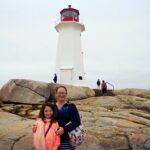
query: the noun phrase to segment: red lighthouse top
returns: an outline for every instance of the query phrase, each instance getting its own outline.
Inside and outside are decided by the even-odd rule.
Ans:
[[[68,8],[64,8],[64,9],[60,11],[61,17],[61,21],[77,21],[78,23],[79,19],[79,10],[72,8],[71,9],[71,5],[68,5]]]

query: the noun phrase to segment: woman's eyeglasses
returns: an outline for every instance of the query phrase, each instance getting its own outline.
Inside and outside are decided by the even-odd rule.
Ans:
[[[60,92],[56,94],[60,95],[66,95],[68,93],[62,92]]]

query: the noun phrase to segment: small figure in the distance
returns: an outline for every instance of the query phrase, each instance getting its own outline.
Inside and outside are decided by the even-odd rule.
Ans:
[[[99,78],[97,81],[97,88],[100,89],[100,83],[101,85]]]
[[[105,81],[106,80],[102,80],[101,89],[102,89],[102,93],[103,95],[107,95],[107,85]]]
[[[55,72],[53,80],[55,84],[56,82],[57,84],[57,76]]]

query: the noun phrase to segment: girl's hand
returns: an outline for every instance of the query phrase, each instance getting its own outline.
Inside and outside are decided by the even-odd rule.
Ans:
[[[35,133],[37,129],[37,125],[33,125],[32,129],[33,133]]]
[[[56,133],[60,135],[64,134],[64,130],[63,127],[60,127],[56,129]]]

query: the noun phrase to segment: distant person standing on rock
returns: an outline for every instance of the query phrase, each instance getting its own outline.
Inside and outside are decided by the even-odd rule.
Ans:
[[[107,93],[107,85],[105,81],[106,80],[102,80],[101,88],[102,90],[102,95],[106,95]]]
[[[55,84],[56,82],[57,84],[57,76],[55,72],[53,80]]]
[[[100,89],[100,83],[101,85],[99,78],[97,81],[97,88]]]

